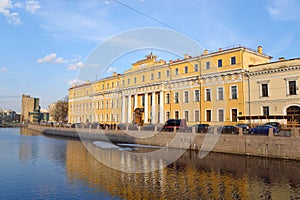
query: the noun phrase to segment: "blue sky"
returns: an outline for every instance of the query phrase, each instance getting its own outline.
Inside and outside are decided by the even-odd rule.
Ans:
[[[195,0],[191,1],[175,0],[119,0],[123,5],[113,0],[0,0],[0,95],[0,108],[9,108],[17,111],[21,111],[21,94],[27,94],[40,98],[42,108],[47,108],[49,104],[67,95],[69,86],[76,78],[80,68],[84,66],[84,60],[95,47],[107,39],[122,32],[138,28],[151,27],[172,28],[195,39],[203,48],[211,50],[239,44],[255,49],[259,45],[263,46],[264,52],[276,59],[280,57],[291,58],[300,57],[300,30],[300,0],[247,0],[243,1],[235,0]],[[147,52],[144,51],[126,56],[111,65],[107,75],[114,71],[121,73]],[[169,60],[170,55],[153,50],[162,59]],[[152,19],[154,18],[164,23],[169,27]],[[137,9],[139,13],[129,8]]]

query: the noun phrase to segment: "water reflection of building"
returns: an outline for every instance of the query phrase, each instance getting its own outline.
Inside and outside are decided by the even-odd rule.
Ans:
[[[66,155],[66,167],[67,173],[70,179],[77,179],[84,180],[89,186],[99,190],[107,190],[111,195],[120,197],[124,199],[178,199],[179,197],[193,199],[267,199],[270,197],[273,199],[288,199],[297,193],[296,185],[300,184],[300,171],[296,169],[300,167],[300,163],[288,162],[283,162],[279,160],[268,160],[257,158],[219,154],[210,155],[203,159],[199,159],[196,152],[190,151],[188,152],[173,164],[162,170],[158,171],[143,173],[126,173],[112,169],[100,163],[92,156],[88,152],[80,142],[76,141],[68,141]],[[116,150],[105,150],[101,156],[105,156],[109,159],[116,163],[121,163],[125,161],[121,151]],[[147,167],[151,167],[155,163],[146,159],[138,161]],[[128,164],[136,162],[131,157],[127,157],[125,162]]]

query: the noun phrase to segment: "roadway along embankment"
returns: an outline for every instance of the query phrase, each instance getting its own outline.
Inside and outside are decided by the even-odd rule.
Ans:
[[[218,135],[212,134],[190,133],[181,133],[145,131],[133,131],[111,130],[87,129],[64,128],[29,125],[28,128],[32,130],[38,131],[46,135],[95,140],[101,140],[105,141],[109,140],[114,143],[132,143],[146,145],[185,149],[198,150],[235,154],[256,156],[274,158],[279,158],[300,160],[300,144],[299,129],[295,129],[291,137],[276,137],[271,134],[268,136],[246,135],[241,134],[237,135],[225,134]]]

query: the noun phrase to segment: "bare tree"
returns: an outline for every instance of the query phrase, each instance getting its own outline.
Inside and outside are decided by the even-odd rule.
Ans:
[[[68,96],[67,96],[62,99],[63,100],[58,100],[50,109],[50,114],[54,119],[55,121],[60,122],[65,122],[67,121],[68,111]]]

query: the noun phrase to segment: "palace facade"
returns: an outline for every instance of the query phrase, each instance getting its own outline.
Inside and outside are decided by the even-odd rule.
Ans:
[[[264,54],[261,46],[254,50],[241,46],[233,47],[210,52],[205,49],[201,56],[194,56],[184,55],[183,59],[171,60],[167,62],[163,60],[158,60],[156,56],[151,53],[142,60],[135,62],[130,69],[121,74],[113,73],[113,75],[93,82],[89,82],[79,85],[73,85],[69,90],[69,123],[82,122],[95,122],[111,124],[118,123],[155,124],[162,124],[169,118],[185,119],[189,125],[200,123],[207,123],[212,125],[221,123],[230,124],[238,123],[239,119],[248,120],[247,115],[261,115],[265,116],[266,112],[260,112],[264,107],[269,106],[269,114],[275,114],[275,106],[281,115],[288,113],[279,111],[283,109],[278,106],[286,107],[286,111],[291,106],[298,106],[298,75],[294,75],[300,63],[299,59],[270,62],[271,57]],[[260,92],[265,86],[268,82],[269,96],[262,98]],[[296,93],[284,93],[285,97],[279,93],[289,89],[290,87],[296,87]],[[279,85],[284,89],[275,91],[275,85]],[[276,99],[280,99],[284,104],[277,105]],[[278,70],[285,67],[290,70]],[[283,72],[284,78],[280,78]],[[287,103],[284,99],[290,99]]]

